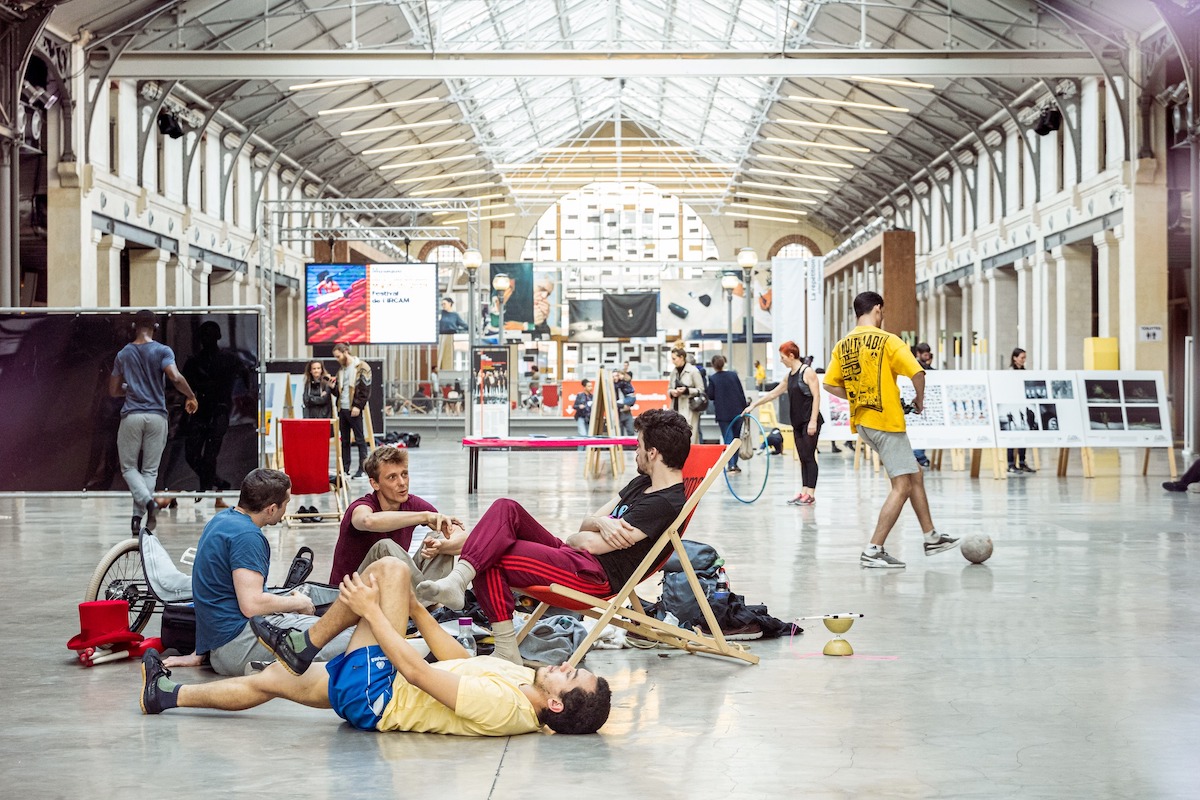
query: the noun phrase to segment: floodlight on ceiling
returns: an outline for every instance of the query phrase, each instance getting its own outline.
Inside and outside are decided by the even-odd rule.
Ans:
[[[793,223],[798,223],[800,220],[794,217],[780,217],[768,215],[754,214],[731,211],[723,211],[721,215],[740,218]]]
[[[398,101],[392,101],[322,110],[318,111],[318,116],[327,116],[396,108],[441,102],[443,98],[437,96]]]
[[[786,99],[793,101],[816,105],[824,105],[836,107],[899,113],[909,113],[909,108],[882,104],[860,102],[805,96],[788,95]]]
[[[1033,132],[1039,136],[1045,136],[1060,129],[1062,121],[1062,116],[1060,111],[1055,107],[1051,105],[1042,109],[1033,127]]]
[[[733,205],[734,208],[739,210],[744,209],[750,209],[758,211],[763,211],[777,213],[800,215],[806,215],[808,212],[798,209],[791,209],[758,205],[749,203],[744,203],[740,202]]]
[[[848,125],[832,123],[823,123],[804,120],[785,118],[776,118],[768,121],[773,124],[780,124],[814,128],[824,130],[832,130],[848,132],[881,135],[886,135],[890,132],[883,129],[869,127]]]

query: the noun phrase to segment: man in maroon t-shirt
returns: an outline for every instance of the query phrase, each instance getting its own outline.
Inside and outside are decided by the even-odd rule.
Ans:
[[[378,447],[362,465],[374,491],[353,502],[342,517],[329,583],[336,586],[348,575],[385,556],[395,556],[409,565],[415,587],[420,580],[442,578],[453,568],[453,555],[419,555],[415,561],[408,556],[415,526],[422,525],[429,527],[436,534],[449,538],[454,527],[464,530],[463,524],[459,519],[439,513],[435,507],[421,498],[409,493],[408,449],[387,445]]]

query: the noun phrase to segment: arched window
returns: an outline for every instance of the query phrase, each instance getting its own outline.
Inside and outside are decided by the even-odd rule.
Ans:
[[[439,246],[435,249],[430,257],[432,261],[441,265],[462,263],[463,259],[463,253],[456,246],[449,244],[444,244]]]
[[[792,234],[777,240],[768,251],[767,258],[804,258],[822,255],[820,249],[813,240],[804,235]]]
[[[650,184],[605,182],[589,184],[564,196],[543,213],[526,240],[521,258],[530,261],[623,261],[660,260],[701,261],[719,256],[714,240],[703,220],[680,196],[663,191]]]

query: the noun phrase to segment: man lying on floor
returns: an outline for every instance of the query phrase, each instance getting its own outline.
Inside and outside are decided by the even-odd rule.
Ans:
[[[179,707],[243,711],[278,697],[315,708],[330,708],[354,727],[365,730],[426,732],[483,736],[505,736],[537,731],[544,725],[559,733],[583,734],[596,732],[608,718],[612,696],[607,682],[591,673],[564,665],[533,670],[491,656],[469,657],[467,651],[431,617],[414,596],[407,565],[390,556],[343,580],[339,599],[308,632],[296,633],[275,627],[259,616],[251,619],[256,635],[280,659],[259,674],[185,686],[173,682],[154,649],[144,655],[141,708],[148,715]],[[326,663],[312,663],[320,645],[357,624],[345,652]],[[428,664],[404,638],[410,615],[438,663]]]

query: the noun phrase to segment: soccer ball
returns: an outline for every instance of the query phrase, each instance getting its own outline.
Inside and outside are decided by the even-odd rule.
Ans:
[[[981,564],[991,556],[993,551],[993,543],[990,537],[982,535],[974,535],[964,538],[960,546],[960,551],[967,560],[975,564]]]

